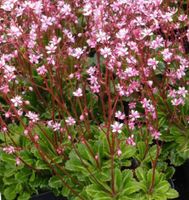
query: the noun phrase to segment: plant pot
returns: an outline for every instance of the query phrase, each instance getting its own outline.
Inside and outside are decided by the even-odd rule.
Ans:
[[[53,193],[49,191],[50,192],[46,192],[36,195],[35,195],[30,199],[33,200],[67,200],[67,198],[63,197],[56,197]]]
[[[175,199],[178,200],[189,200],[189,160],[187,160],[183,165],[176,168],[176,171],[174,176],[173,177],[174,184],[175,188],[179,193],[179,198]]]

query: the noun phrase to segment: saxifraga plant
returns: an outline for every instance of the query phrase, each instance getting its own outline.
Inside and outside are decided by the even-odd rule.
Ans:
[[[49,181],[49,185],[57,195],[67,196],[69,200],[73,199],[92,200],[113,200],[142,199],[155,200],[172,199],[178,196],[177,192],[171,187],[168,181],[174,173],[173,165],[179,165],[189,157],[188,148],[188,102],[188,73],[189,61],[187,56],[189,35],[188,22],[188,6],[184,6],[176,1],[150,0],[93,0],[56,1],[48,0],[25,1],[21,0],[3,0],[0,4],[0,47],[0,108],[1,114],[0,119],[1,129],[4,139],[1,146],[4,152],[14,155],[16,159],[33,169],[42,166],[50,170],[53,176]],[[39,160],[34,163],[28,163],[24,158],[25,152],[34,152]],[[15,140],[13,126],[21,127],[20,136]]]

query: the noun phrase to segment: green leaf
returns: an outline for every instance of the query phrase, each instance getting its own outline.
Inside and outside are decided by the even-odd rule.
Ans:
[[[35,180],[35,173],[36,172],[32,171],[32,175],[30,177],[29,181],[32,182]]]
[[[179,193],[174,189],[170,188],[166,193],[167,198],[170,199],[174,199],[178,197],[179,197]]]
[[[18,192],[16,193],[21,193],[23,188],[22,185],[23,184],[17,184],[15,188],[15,190]]]
[[[51,177],[48,183],[48,185],[52,188],[59,188],[63,186],[62,181],[56,176],[52,176],[54,177]]]
[[[90,162],[89,163],[95,164],[95,161],[93,157],[89,151],[84,144],[78,144],[78,151],[81,157],[86,160]],[[88,145],[90,146],[89,142]],[[92,147],[91,148],[92,150]]]
[[[68,187],[64,186],[61,192],[61,193],[64,197],[68,197],[68,196],[70,193],[70,189]]]
[[[144,160],[145,162],[149,162],[155,159],[156,158],[157,150],[157,145],[153,145],[153,146],[149,148],[151,149],[149,149],[147,154]]]
[[[166,194],[158,193],[153,193],[152,195],[152,199],[155,200],[167,200]]]
[[[87,166],[91,166],[87,161],[83,159],[82,162],[83,160],[84,164],[82,163],[81,162],[78,157],[74,151],[72,151],[69,156],[70,158],[71,159],[67,161],[65,167],[66,169],[74,172],[78,172],[80,174],[84,175],[86,177],[90,175],[88,171],[84,165],[85,164]]]
[[[87,194],[91,197],[93,197],[99,193],[101,193],[102,192],[101,187],[95,184],[92,184],[88,186],[87,185],[86,190]]]
[[[141,162],[144,158],[146,149],[146,144],[143,142],[138,142],[137,144],[137,148],[139,152],[139,159]]]
[[[1,152],[1,160],[12,165],[15,165],[15,158],[11,155],[7,154],[3,152]]]
[[[175,172],[175,168],[171,166],[172,167],[168,167],[166,171],[166,176],[167,180],[173,177],[173,176]]]
[[[133,175],[131,170],[124,170],[122,173],[122,187],[124,187],[125,189],[126,184],[131,181],[133,180]]]
[[[136,175],[139,180],[146,180],[146,171],[143,169],[145,168],[139,167],[135,170]]]
[[[121,169],[115,168],[115,185],[116,191],[120,191],[119,190],[122,184],[122,174],[120,170]]]
[[[18,182],[27,182],[28,178],[31,174],[31,170],[27,169],[28,168],[23,168],[23,169],[16,173],[15,176],[15,180]]]
[[[21,157],[24,161],[25,162],[30,165],[32,165],[35,160],[35,159],[31,152],[26,151],[22,151],[21,153],[20,151],[20,155]]]
[[[18,200],[29,200],[31,196],[29,193],[25,192],[24,192],[18,196]]]
[[[108,194],[102,191],[102,192],[97,193],[94,197],[94,200],[113,200]]]
[[[139,191],[140,189],[139,184],[135,181],[129,181],[131,182],[127,182],[127,185],[126,183],[125,187],[121,193],[121,196],[128,196]]]
[[[96,179],[103,181],[102,182],[110,181],[111,180],[111,176],[110,173],[111,175],[110,169],[104,169],[102,170],[97,170],[95,174],[94,172],[94,177],[95,175]]]
[[[121,149],[123,153],[121,154],[120,159],[127,159],[133,157],[135,155],[136,149],[134,146],[129,145],[125,145],[125,144],[124,142],[121,146]]]
[[[147,193],[148,192],[148,188],[147,185],[146,180],[141,180],[143,181],[138,182],[138,186],[143,192]]]
[[[183,159],[176,150],[177,149],[172,149],[170,155],[171,164],[173,164],[175,166],[179,166],[183,164],[185,160],[184,161],[184,157]]]
[[[4,186],[5,185],[10,185],[15,184],[18,182],[16,181],[14,176],[10,176],[12,177],[3,177]]]
[[[44,162],[41,160],[37,160],[36,164],[36,168],[39,169],[43,170],[44,169],[49,169],[48,165]]]
[[[8,163],[6,166],[4,162],[5,167],[3,176],[6,177],[11,177],[12,175],[16,175],[15,174],[17,170],[16,171],[16,166],[10,166]]]
[[[152,181],[153,174],[153,170],[151,169],[150,169],[147,174],[147,182],[148,186],[150,186]],[[160,175],[158,171],[156,170],[155,169],[155,174],[154,181],[155,185],[159,183],[160,177]]]
[[[155,191],[156,193],[160,193],[164,194],[169,190],[170,186],[169,182],[168,182],[165,180],[161,181],[160,181],[158,185],[155,187]]]
[[[16,198],[17,194],[15,185],[12,185],[6,188],[5,189],[3,193],[6,199],[7,200],[14,200]]]

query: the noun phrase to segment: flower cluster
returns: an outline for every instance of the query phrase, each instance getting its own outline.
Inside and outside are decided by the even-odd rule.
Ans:
[[[88,147],[90,153],[96,155],[90,148],[87,141],[96,138],[95,132],[96,128],[105,134],[112,153],[116,151],[118,156],[123,155],[120,145],[123,136],[125,145],[137,146],[137,141],[141,139],[150,143],[149,138],[158,143],[163,133],[161,129],[162,121],[159,120],[162,113],[168,118],[168,113],[173,114],[172,120],[183,122],[176,111],[180,105],[184,107],[188,98],[188,77],[189,59],[187,55],[189,47],[189,20],[184,11],[176,8],[177,2],[171,1],[170,5],[162,0],[82,0],[67,1],[63,0],[56,1],[48,0],[2,0],[0,4],[0,48],[0,111],[3,117],[0,117],[0,125],[8,131],[10,123],[16,123],[22,125],[25,131],[24,136],[35,144],[35,148],[40,148],[36,144],[43,140],[47,140],[54,151],[59,155],[63,154],[69,145],[68,151],[80,142]],[[10,155],[17,151],[12,145],[2,149]],[[44,132],[48,127],[52,133]],[[43,137],[38,136],[41,130]],[[98,163],[98,155],[94,160]],[[109,156],[114,160],[114,155]]]

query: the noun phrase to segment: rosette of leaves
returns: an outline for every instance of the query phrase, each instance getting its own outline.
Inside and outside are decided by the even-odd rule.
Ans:
[[[49,180],[50,187],[60,191],[61,195],[65,196],[70,200],[77,200],[81,199],[90,200],[131,200],[135,199],[146,200],[163,200],[176,198],[179,194],[173,189],[172,189],[168,181],[169,178],[168,173],[168,168],[162,168],[160,163],[164,163],[164,161],[159,161],[157,169],[152,168],[152,162],[156,156],[156,145],[150,143],[146,152],[146,146],[144,142],[138,142],[136,146],[126,145],[124,141],[120,144],[120,148],[123,153],[119,156],[114,152],[114,159],[112,164],[111,155],[106,137],[103,132],[99,134],[95,139],[87,142],[88,149],[84,143],[76,144],[69,155],[69,159],[66,163],[66,168],[70,173],[78,182],[79,184],[73,182],[72,180],[65,176],[63,177],[65,182],[77,193],[75,194],[61,183],[61,180],[56,175]]]
[[[2,147],[12,145],[13,140],[20,149],[19,151],[12,154],[8,154],[3,151],[1,147],[0,151],[0,192],[2,193],[3,199],[8,200],[29,200],[33,194],[37,194],[38,192],[43,191],[49,190],[48,181],[52,175],[51,169],[48,166],[42,159],[37,151],[32,144],[23,134],[24,129],[21,125],[13,124],[9,124],[8,128],[10,132],[5,134],[9,134],[9,137],[4,137],[4,132],[0,134],[0,144]],[[19,165],[16,161],[16,158],[19,158],[20,162]],[[59,163],[54,155],[54,159]]]

